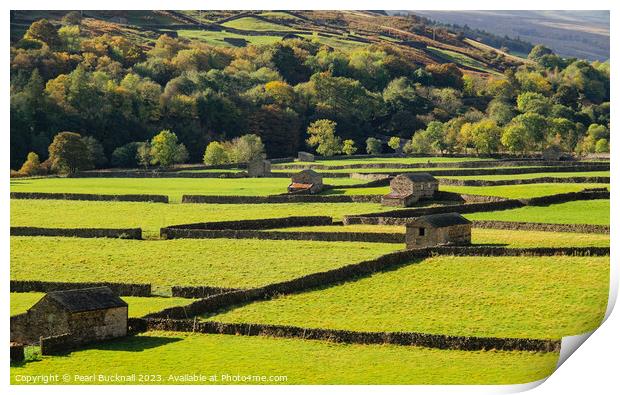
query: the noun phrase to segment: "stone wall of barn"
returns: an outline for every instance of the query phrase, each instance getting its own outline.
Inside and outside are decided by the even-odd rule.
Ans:
[[[128,311],[127,307],[117,307],[114,308],[73,313],[69,315],[68,324],[69,322],[69,332],[76,343],[85,343],[125,336],[127,333],[127,315]]]
[[[27,344],[38,344],[41,337],[51,337],[69,333],[74,344],[82,344],[90,342],[124,336],[127,334],[127,307],[122,307],[73,313],[68,313],[49,301],[43,300],[31,308],[28,312],[11,317],[10,328],[10,335],[11,341]]]
[[[10,317],[10,335],[11,341],[27,344],[35,344],[39,342],[40,337],[47,337],[61,334],[69,331],[68,320],[68,315],[65,311],[61,310],[54,304],[44,300],[36,304],[36,307],[25,313]]]
[[[461,224],[438,228],[437,228],[417,224],[407,226],[405,239],[407,248],[409,249],[430,247],[449,244],[452,245],[456,245],[471,244],[471,224]],[[425,233],[424,237],[419,235],[420,228],[425,228]]]

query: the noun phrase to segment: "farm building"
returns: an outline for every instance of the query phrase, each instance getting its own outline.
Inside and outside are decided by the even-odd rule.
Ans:
[[[318,173],[310,169],[306,169],[292,176],[291,183],[288,187],[288,193],[307,193],[314,194],[320,192],[323,188],[323,182],[321,174]]]
[[[439,182],[431,175],[427,173],[409,173],[399,175],[392,179],[390,183],[390,193],[382,197],[381,201],[382,205],[388,206],[407,207],[421,199],[428,199],[433,197],[438,188]]]
[[[443,245],[460,245],[471,244],[471,222],[458,213],[445,213],[418,217],[415,221],[407,224],[406,229],[406,245],[408,249],[429,247]]]
[[[271,172],[271,162],[263,158],[258,158],[249,162],[247,166],[247,172],[249,177],[262,177],[269,176]]]
[[[551,161],[557,161],[563,159],[564,154],[561,149],[561,148],[556,145],[551,145],[543,150],[542,155],[544,160]]]
[[[312,154],[307,152],[299,151],[297,160],[303,162],[314,162],[315,160],[315,156]]]
[[[10,330],[11,341],[26,344],[34,344],[39,343],[39,339],[68,334],[72,344],[82,344],[124,336],[127,334],[128,305],[107,287],[94,287],[90,288],[49,292],[25,313],[11,317]]]

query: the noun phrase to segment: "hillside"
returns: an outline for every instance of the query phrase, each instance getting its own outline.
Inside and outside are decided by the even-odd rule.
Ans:
[[[502,36],[506,35],[512,38],[519,38],[536,44],[541,43],[552,49],[561,56],[603,61],[609,59],[610,41],[610,22],[609,11],[533,11],[528,10],[508,11],[411,11],[417,15],[428,17],[441,23],[462,25],[467,25],[472,28],[481,29]],[[520,23],[513,23],[516,19]]]
[[[83,11],[82,30],[84,34],[97,35],[106,33],[124,36],[145,47],[153,46],[156,39],[161,34],[201,41],[210,45],[226,47],[240,47],[275,43],[284,39],[297,38],[312,40],[339,50],[349,51],[374,44],[394,48],[407,53],[408,57],[419,65],[454,63],[467,73],[496,73],[521,63],[519,58],[505,56],[494,48],[482,47],[444,29],[435,30],[425,25],[421,19],[414,16],[396,17],[370,11],[127,11]],[[11,11],[11,37],[13,42],[19,39],[34,20],[44,18],[58,24],[67,11]]]
[[[538,151],[552,144],[570,152],[588,153],[609,151],[609,63],[588,62],[562,58],[543,46],[533,47],[528,60],[445,28],[429,27],[428,20],[409,15],[392,17],[374,11],[257,11],[253,12],[207,11],[15,11],[11,13],[12,37],[10,52],[11,90],[11,165],[18,169],[27,157],[49,168],[50,145],[58,135],[85,140],[77,144],[83,152],[81,167],[136,167],[139,148],[145,156],[138,161],[153,164],[147,142],[161,134],[180,147],[166,162],[201,162],[211,142],[230,148],[233,141],[248,135],[252,144],[263,145],[269,157],[288,157],[300,150],[314,149],[321,155],[381,150],[392,139],[411,152],[425,153],[509,151],[515,153]]]

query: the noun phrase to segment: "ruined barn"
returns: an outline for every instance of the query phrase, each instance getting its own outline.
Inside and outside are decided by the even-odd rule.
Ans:
[[[49,292],[43,297],[25,313],[11,317],[10,330],[11,341],[26,344],[38,344],[42,338],[48,338],[64,335],[72,345],[78,345],[125,336],[127,332],[128,306],[120,297],[116,295],[107,287],[95,287],[89,288]]]
[[[390,183],[390,193],[382,197],[381,203],[386,206],[403,207],[407,207],[422,199],[432,199],[438,188],[439,183],[437,179],[428,173],[408,173],[399,175],[393,178]]]
[[[407,224],[406,229],[406,245],[408,249],[421,248],[445,245],[464,245],[471,244],[471,222],[461,215],[457,213],[445,213],[418,217],[415,221]]]
[[[292,176],[291,183],[288,187],[288,193],[305,193],[314,194],[320,192],[323,188],[323,182],[321,174],[320,174],[313,170],[309,169],[306,169]]]
[[[314,162],[315,160],[315,156],[312,154],[307,152],[299,151],[297,160],[303,162]]]
[[[271,162],[261,157],[259,157],[250,161],[247,166],[247,172],[249,177],[265,177],[271,175]]]

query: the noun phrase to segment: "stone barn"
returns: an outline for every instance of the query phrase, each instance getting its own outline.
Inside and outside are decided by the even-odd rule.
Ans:
[[[421,199],[429,199],[433,197],[438,188],[439,183],[438,180],[428,173],[409,173],[399,175],[393,178],[390,183],[390,193],[382,197],[381,202],[383,206],[407,207]]]
[[[128,305],[106,286],[80,289],[49,292],[25,313],[11,317],[10,328],[10,337],[12,342],[18,342],[24,344],[37,344],[44,338],[66,335],[72,344],[76,345],[83,344],[120,337],[127,335]]]
[[[265,177],[271,175],[271,162],[263,158],[259,158],[252,160],[248,163],[247,168],[247,172],[249,177]]]
[[[543,150],[542,155],[544,160],[551,161],[558,161],[563,159],[564,155],[564,154],[561,149],[561,148],[556,145],[551,145]]]
[[[471,222],[461,215],[457,213],[445,213],[418,217],[415,221],[407,224],[406,229],[406,245],[407,249],[430,247],[444,245],[464,245],[471,244]]]
[[[303,162],[314,162],[315,160],[315,156],[312,154],[307,152],[299,151],[297,160]]]
[[[315,194],[319,192],[323,189],[323,182],[321,174],[320,174],[313,170],[309,169],[306,169],[292,176],[291,183],[288,187],[288,193],[306,193]]]

